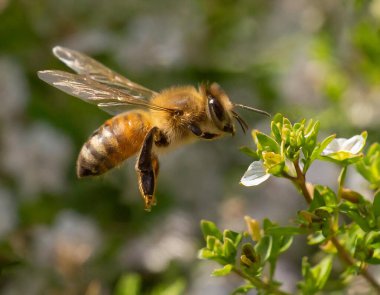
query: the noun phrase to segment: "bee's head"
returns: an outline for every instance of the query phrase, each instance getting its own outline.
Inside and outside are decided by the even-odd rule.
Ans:
[[[232,111],[233,105],[230,101],[228,97],[221,87],[217,83],[213,83],[210,85],[204,84],[201,86],[201,90],[206,98],[206,111],[208,116],[219,130],[226,133],[235,134],[235,127],[233,123],[233,115]]]
[[[233,123],[233,119],[236,119],[243,130],[244,134],[249,127],[247,123],[240,117],[238,113],[233,110],[234,107],[238,107],[259,113],[270,117],[270,114],[264,111],[251,107],[240,104],[236,104],[232,103],[227,95],[223,90],[218,84],[214,82],[210,85],[206,84],[201,85],[201,90],[206,98],[206,108],[208,116],[213,122],[218,129],[226,133],[234,135],[235,131],[235,127]]]

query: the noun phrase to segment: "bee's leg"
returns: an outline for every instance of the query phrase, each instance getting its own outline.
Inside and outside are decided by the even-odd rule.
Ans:
[[[203,132],[200,128],[200,127],[194,124],[190,124],[189,127],[189,128],[193,134],[204,139],[212,139],[219,136],[218,134],[209,133],[207,132]]]
[[[157,180],[157,179],[159,171],[159,162],[158,157],[154,154],[152,152],[152,164],[154,175],[155,183]],[[155,196],[153,193],[152,201],[152,205],[155,206],[157,203],[157,201]]]
[[[155,146],[160,147],[167,147],[170,143],[168,137],[163,132],[158,130],[155,135],[154,142]]]
[[[155,135],[158,130],[158,127],[153,127],[146,135],[138,157],[137,162],[135,168],[137,172],[138,176],[139,189],[145,203],[145,210],[150,211],[152,205],[155,205],[156,201],[155,202],[154,194],[156,183],[156,179],[158,172],[159,167],[158,160],[157,156],[152,153],[152,149]]]

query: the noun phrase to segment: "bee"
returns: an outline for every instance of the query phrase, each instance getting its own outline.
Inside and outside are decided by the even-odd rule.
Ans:
[[[93,59],[79,52],[62,47],[57,46],[52,49],[55,56],[73,70],[77,74],[56,70],[38,71],[38,77],[49,84],[69,94],[95,105],[114,116],[97,129],[82,147],[77,160],[77,176],[80,178],[100,175],[117,166],[132,156],[137,154],[137,161],[135,167],[137,173],[139,189],[145,204],[145,210],[150,211],[152,206],[156,204],[155,191],[159,167],[158,155],[171,148],[189,143],[198,139],[213,140],[228,134],[235,135],[234,119],[238,122],[244,132],[248,129],[248,125],[233,108],[239,107],[269,116],[267,112],[254,108],[239,104],[232,103],[227,95],[217,83],[203,83],[197,88],[190,86],[173,87],[157,92],[153,91],[130,80],[115,72]]]

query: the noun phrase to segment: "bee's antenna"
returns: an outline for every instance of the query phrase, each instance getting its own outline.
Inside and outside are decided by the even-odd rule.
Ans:
[[[249,128],[248,124],[244,121],[244,119],[239,116],[235,111],[232,111],[233,116],[238,122],[241,127],[243,132],[246,133],[246,132]]]
[[[256,112],[257,113],[262,114],[266,116],[271,117],[271,115],[267,112],[262,110],[247,106],[240,104],[234,104],[233,103],[234,107],[238,107],[252,111]]]

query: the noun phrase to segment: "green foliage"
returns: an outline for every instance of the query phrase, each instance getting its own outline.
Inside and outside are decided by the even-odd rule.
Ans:
[[[306,256],[302,261],[302,274],[305,279],[298,284],[299,288],[302,292],[302,294],[314,294],[320,290],[322,290],[330,274],[332,267],[333,257],[332,255],[328,255],[321,260],[318,264],[313,267],[312,268]]]
[[[370,147],[366,155],[364,156],[363,160],[357,163],[356,167],[358,171],[371,185],[374,190],[380,189],[380,143],[373,143]]]
[[[141,283],[141,279],[139,275],[131,273],[132,274],[127,274],[121,277],[118,282],[115,290],[115,294],[113,295],[136,295],[140,294]]]
[[[143,292],[142,280],[140,275],[135,273],[127,273],[121,277],[117,283],[114,293],[114,295],[138,295],[142,294],[161,295],[178,295],[183,294],[186,286],[184,280],[180,279],[181,278],[177,279],[172,282],[168,283],[164,283],[157,285],[151,290],[148,292]]]
[[[319,262],[311,263],[308,257],[303,258],[301,267],[303,278],[297,285],[300,294],[315,294],[321,291],[333,281],[330,277],[334,260],[338,258],[347,266],[341,274],[339,286],[344,287],[354,275],[363,275],[376,291],[380,293],[380,286],[366,270],[366,264],[380,264],[380,191],[374,191],[373,197],[370,201],[357,192],[344,186],[348,166],[353,165],[368,181],[371,188],[378,189],[379,179],[380,148],[378,143],[373,144],[366,154],[362,153],[367,137],[367,131],[348,139],[336,138],[335,134],[318,141],[320,122],[312,120],[303,120],[293,124],[281,114],[276,114],[271,124],[271,134],[266,134],[254,129],[252,135],[257,147],[255,151],[246,148],[242,151],[255,159],[242,178],[241,183],[248,186],[257,185],[267,179],[270,175],[285,178],[292,182],[303,196],[308,204],[306,209],[298,211],[291,226],[281,226],[265,218],[261,229],[258,221],[246,216],[245,220],[248,228],[248,233],[237,233],[227,230],[222,234],[215,224],[209,221],[202,221],[201,226],[207,246],[200,251],[200,258],[211,259],[219,263],[224,267],[213,271],[214,276],[224,276],[233,272],[245,279],[248,283],[238,288],[234,294],[246,293],[252,288],[256,288],[260,294],[287,294],[280,290],[281,283],[274,280],[278,258],[291,246],[294,235],[307,235],[308,245],[316,245],[320,247]],[[328,161],[339,165],[342,169],[337,181],[338,187],[336,191],[327,186],[308,183],[306,179],[306,173],[315,160]],[[242,240],[243,234],[247,239]]]
[[[277,290],[280,284],[271,279],[270,285],[260,281],[259,278],[263,275],[263,271],[266,265],[270,266],[270,270],[274,270],[279,255],[290,247],[292,241],[292,237],[279,231],[272,231],[270,230],[279,226],[273,223],[265,219],[260,239],[256,241],[244,242],[242,238],[243,234],[225,230],[222,237],[219,236],[220,231],[216,228],[215,224],[209,221],[201,221],[202,232],[205,229],[213,228],[213,231],[209,231],[209,235],[205,236],[206,247],[200,250],[199,258],[213,260],[224,266],[222,268],[214,270],[212,276],[224,276],[233,272],[237,273],[253,283],[248,285],[244,285],[235,290],[234,294],[241,294],[247,292],[258,284],[270,294],[276,294]]]
[[[229,230],[225,230],[222,234],[218,229],[215,224],[209,221],[201,220],[201,226],[206,242],[206,247],[201,250],[199,256],[203,258],[214,260],[222,264],[222,265],[226,265],[234,262],[237,251],[237,248],[242,239],[242,235],[235,232]],[[224,271],[220,271],[213,275],[216,275],[228,270],[226,268]]]

